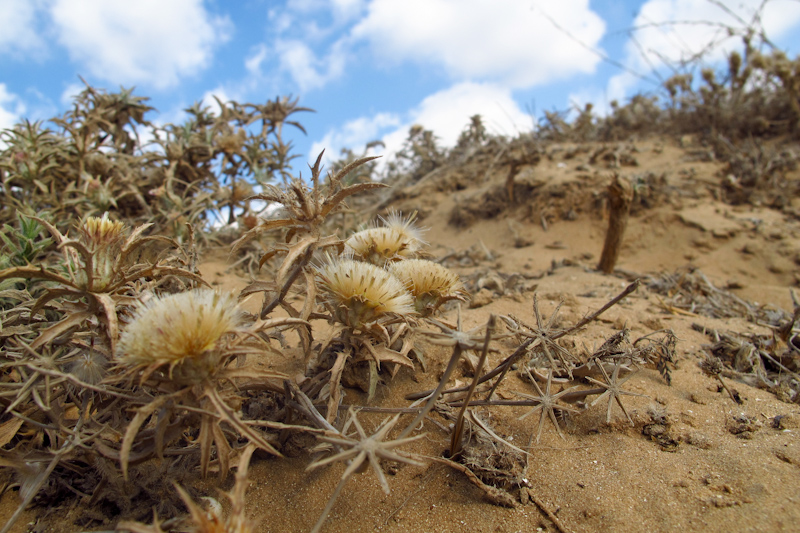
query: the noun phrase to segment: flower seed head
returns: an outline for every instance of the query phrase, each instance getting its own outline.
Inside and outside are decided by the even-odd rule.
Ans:
[[[418,257],[426,243],[421,238],[422,230],[413,225],[416,213],[404,218],[400,213],[393,211],[385,218],[379,217],[385,226],[370,228],[357,232],[344,242],[353,257],[359,260],[369,262],[377,266],[382,266],[388,262]]]
[[[453,299],[462,299],[466,292],[457,274],[439,264],[432,261],[421,259],[411,259],[390,264],[389,271],[404,283],[415,299],[415,305],[417,312],[425,316],[429,315],[443,303]]]
[[[76,276],[79,284],[93,292],[104,292],[113,281],[124,243],[127,236],[127,227],[123,222],[109,220],[107,211],[102,217],[88,217],[82,225],[78,227],[79,235],[79,240],[92,255],[92,280],[90,285],[86,272],[80,271]],[[83,262],[82,258],[74,251],[69,252],[74,262]]]
[[[242,322],[242,315],[233,296],[229,294],[223,294],[210,289],[197,289],[186,292],[152,299],[137,310],[132,321],[121,335],[117,349],[118,354],[123,363],[131,367],[156,367],[169,364],[171,377],[177,380],[195,380],[209,377],[215,370],[221,358],[219,343],[226,334],[238,331]]]
[[[80,240],[89,250],[93,251],[119,243],[125,236],[127,228],[123,222],[109,220],[107,211],[102,217],[88,217],[85,221],[78,229],[80,233]]]
[[[407,315],[415,313],[413,298],[401,281],[388,272],[372,264],[348,259],[336,260],[329,257],[326,263],[317,268],[320,288],[328,295],[327,303],[336,320],[350,327],[361,327],[388,315]]]
[[[397,260],[410,256],[409,241],[397,230],[382,227],[365,229],[354,234],[345,241],[345,246],[351,250],[354,258],[380,266],[389,261]]]
[[[416,252],[428,244],[422,239],[422,235],[426,230],[419,228],[414,223],[416,216],[416,211],[404,218],[401,212],[392,210],[386,218],[378,216],[386,228],[397,230],[409,244],[410,250]]]
[[[99,352],[94,350],[87,350],[86,352],[79,355],[77,359],[68,366],[68,372],[76,377],[80,381],[93,385],[97,385],[106,376],[106,368],[108,364],[106,357]]]

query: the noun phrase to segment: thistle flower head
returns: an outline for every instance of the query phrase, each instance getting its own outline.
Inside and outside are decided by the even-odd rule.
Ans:
[[[123,222],[110,220],[107,212],[101,217],[88,217],[78,229],[81,243],[85,245],[89,250],[93,251],[118,244],[126,237],[126,233],[127,227]]]
[[[118,355],[123,363],[130,367],[143,367],[156,368],[162,365],[169,365],[170,374],[174,380],[181,382],[187,381],[191,382],[211,376],[219,364],[222,355],[219,343],[227,333],[235,332],[241,327],[242,315],[233,296],[208,289],[197,289],[186,292],[152,299],[137,310],[132,321],[121,335],[117,348]]]
[[[357,259],[381,266],[390,261],[396,261],[416,257],[426,243],[421,238],[422,231],[413,225],[415,213],[404,219],[398,212],[391,212],[386,219],[381,218],[384,226],[365,229],[354,234],[345,241],[345,245]]]
[[[406,315],[414,313],[414,304],[412,296],[406,289],[402,282],[388,272],[372,264],[349,259],[337,260],[329,258],[326,263],[317,268],[320,288],[327,294],[327,303],[336,320],[348,326],[356,328],[369,324],[387,315]]]
[[[409,243],[399,231],[383,227],[366,229],[355,233],[345,241],[345,246],[351,250],[353,257],[380,266],[386,262],[404,258],[410,255]]]
[[[76,280],[78,284],[93,292],[104,292],[114,280],[120,255],[127,235],[127,227],[123,222],[110,220],[107,212],[101,217],[89,217],[77,228],[79,233],[79,241],[92,256],[91,284],[86,271],[79,271],[76,275]],[[74,249],[67,251],[73,264],[83,263],[84,261]]]
[[[450,270],[432,261],[421,259],[411,259],[390,264],[389,271],[404,283],[414,298],[416,311],[424,316],[429,315],[444,302],[453,299],[462,299],[465,293],[465,289],[458,276]]]

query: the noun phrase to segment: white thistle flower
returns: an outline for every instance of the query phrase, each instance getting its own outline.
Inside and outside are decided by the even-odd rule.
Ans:
[[[237,306],[236,298],[230,294],[223,294],[210,289],[196,289],[186,292],[152,299],[137,310],[133,319],[121,335],[117,348],[118,355],[123,363],[131,367],[141,367],[156,368],[162,365],[169,365],[170,376],[178,380],[204,378],[212,375],[220,361],[219,343],[225,335],[240,330],[243,315]]]
[[[360,327],[373,322],[386,315],[408,315],[414,313],[414,300],[402,282],[388,272],[372,264],[348,259],[334,260],[329,257],[326,263],[317,268],[320,288],[326,293],[328,305],[336,320],[350,327]]]

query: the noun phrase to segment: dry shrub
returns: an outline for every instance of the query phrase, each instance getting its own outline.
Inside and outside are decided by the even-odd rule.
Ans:
[[[547,419],[559,429],[574,402],[596,396],[578,416],[602,402],[601,418],[611,425],[618,407],[630,425],[642,422],[623,407],[625,379],[643,365],[655,366],[668,380],[675,353],[675,336],[668,330],[630,341],[626,329],[611,336],[598,350],[583,357],[557,340],[570,336],[637,288],[634,283],[605,306],[569,327],[542,316],[535,298],[532,320],[504,316],[505,334],[488,324],[467,330],[436,317],[443,303],[468,297],[456,275],[424,259],[424,242],[408,218],[390,217],[356,238],[335,229],[351,196],[384,186],[368,180],[378,170],[371,158],[349,155],[325,178],[318,158],[308,182],[290,175],[291,155],[280,133],[292,114],[305,109],[286,97],[258,105],[221,102],[219,115],[194,105],[186,124],[155,127],[146,120],[146,99],[124,90],[113,95],[87,86],[68,113],[54,120],[55,130],[28,121],[2,133],[7,146],[0,153],[0,220],[4,223],[0,278],[0,406],[0,465],[18,484],[21,504],[7,528],[31,502],[46,505],[71,493],[90,503],[77,518],[82,528],[128,519],[147,520],[153,503],[162,517],[188,507],[196,523],[230,524],[218,513],[205,514],[194,502],[196,477],[214,474],[221,479],[241,459],[234,497],[235,514],[246,529],[243,506],[245,459],[256,448],[271,456],[308,451],[314,438],[328,456],[313,462],[314,467],[349,461],[320,525],[347,480],[368,462],[387,489],[378,456],[419,464],[404,448],[421,437],[410,435],[432,410],[462,409],[455,426],[463,428],[478,383],[492,387],[479,404],[493,411],[509,405],[540,411],[538,435]],[[509,139],[488,134],[479,116],[473,117],[453,150],[439,149],[432,132],[413,127],[403,152],[384,171],[392,183],[421,185],[437,172],[458,168],[462,188],[499,171],[507,182],[453,216],[458,223],[496,215],[515,203],[528,205],[529,216],[542,215],[545,208],[568,208],[587,191],[555,188],[520,178],[519,171],[538,164],[552,140],[612,140],[657,131],[702,134],[719,141],[725,135],[730,174],[737,176],[727,200],[742,201],[753,191],[762,191],[755,200],[776,206],[796,192],[788,176],[796,164],[794,152],[736,148],[745,132],[795,135],[797,126],[797,62],[775,53],[768,56],[749,50],[743,59],[732,55],[723,82],[707,72],[698,88],[686,76],[667,82],[668,104],[640,95],[601,120],[586,106],[574,121],[553,113],[539,131]],[[234,299],[200,287],[194,231],[222,213],[232,222],[240,212],[248,230],[232,247],[234,253],[263,238],[266,248],[252,267],[266,267],[240,296],[259,293],[265,298],[259,317],[240,312]],[[426,407],[408,407],[417,417],[394,436],[399,415],[368,432],[343,402],[343,379],[367,391],[367,401],[404,366],[411,373],[424,359],[423,338],[454,351],[436,390],[419,393]],[[793,318],[780,317],[788,352],[780,355],[758,345],[757,356],[736,362],[766,368],[765,378],[796,402],[796,381],[778,383],[771,373],[784,366],[796,377],[797,312]],[[500,471],[510,465],[488,461],[502,437],[473,417],[487,441],[473,449],[467,441],[458,469],[487,487],[490,481],[469,469],[485,463]],[[306,357],[305,375],[295,381],[260,365],[276,354]],[[514,399],[499,399],[493,394],[514,364],[530,385]],[[476,360],[472,386],[446,389],[462,355]],[[659,175],[640,179],[642,207],[662,200],[664,185]],[[493,370],[483,369],[487,352],[508,350],[507,336],[513,348]],[[652,282],[681,287],[677,297],[693,298],[701,289],[670,279]],[[278,212],[260,217],[248,207],[253,200],[279,205]],[[160,148],[149,152],[138,137],[146,131]],[[521,488],[514,480],[484,489],[489,492]],[[329,322],[325,335],[315,340],[315,320]],[[173,479],[185,487],[189,496],[168,490]],[[555,377],[569,384],[557,393],[551,387]],[[299,346],[288,346],[286,333],[296,333]],[[518,456],[512,464],[517,479],[523,469]],[[712,303],[722,297],[713,287],[707,291]],[[156,526],[134,525],[141,531],[160,531]],[[514,502],[507,493],[496,501]]]
[[[190,117],[182,124],[153,125],[145,116],[154,109],[146,104],[148,98],[134,95],[130,89],[109,93],[87,86],[75,99],[71,110],[51,120],[55,128],[48,128],[41,122],[23,121],[0,134],[5,145],[0,154],[0,222],[12,223],[17,210],[29,214],[44,212],[55,227],[65,230],[73,220],[110,211],[130,221],[155,223],[156,229],[185,237],[185,223],[203,224],[213,220],[216,213],[227,208],[230,223],[238,211],[248,212],[252,186],[286,176],[293,156],[281,133],[284,123],[303,129],[300,124],[289,119],[293,113],[310,110],[299,106],[296,99],[277,98],[262,105],[218,102],[222,111],[215,113],[197,103],[186,110]],[[148,145],[142,138],[153,139]]]

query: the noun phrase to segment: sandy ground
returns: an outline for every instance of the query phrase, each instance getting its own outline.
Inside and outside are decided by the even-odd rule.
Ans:
[[[591,406],[561,422],[563,440],[547,419],[540,442],[532,445],[524,477],[528,485],[512,494],[517,504],[512,509],[489,503],[465,475],[435,461],[425,467],[386,464],[391,492],[386,496],[371,469],[353,477],[332,510],[323,532],[395,531],[428,532],[582,531],[772,531],[797,529],[800,518],[800,405],[779,401],[774,394],[725,377],[744,402],[738,404],[698,367],[712,339],[691,324],[745,335],[770,333],[769,328],[738,317],[723,319],[670,311],[663,296],[643,285],[634,293],[570,339],[576,353],[586,355],[624,326],[633,339],[667,327],[677,334],[677,362],[670,387],[655,368],[643,368],[626,381],[624,403],[635,424],[631,426],[617,405],[612,408],[613,422],[606,424],[606,402]],[[463,311],[464,329],[482,326],[491,314],[510,315],[532,324],[534,292],[546,320],[563,301],[555,325],[567,328],[617,295],[632,279],[692,268],[701,270],[712,283],[746,300],[792,310],[790,288],[797,286],[800,257],[800,222],[787,214],[764,207],[726,205],[719,198],[721,163],[697,161],[692,151],[666,139],[634,143],[636,165],[616,169],[629,178],[664,175],[661,191],[648,206],[635,206],[616,273],[608,276],[594,270],[601,251],[606,227],[601,197],[610,178],[607,164],[589,164],[592,147],[572,155],[569,144],[516,176],[516,203],[460,228],[449,223],[454,209],[486,203],[485,193],[503,185],[507,171],[471,172],[469,168],[439,174],[394,194],[390,205],[405,212],[417,209],[431,253],[473,285],[483,280],[485,287]],[[258,459],[252,463],[247,503],[251,515],[260,518],[259,531],[310,531],[345,470],[342,463],[306,473],[311,456],[301,453],[285,459]],[[371,406],[406,407],[405,394],[434,388],[450,354],[449,349],[423,343],[428,369],[403,370],[380,386]],[[475,409],[510,443],[524,447],[538,424],[538,414],[519,420],[530,408],[495,406]],[[226,264],[210,252],[201,268],[206,279],[226,289],[239,290],[249,281],[242,272],[226,272]],[[424,438],[408,448],[419,456],[441,456],[449,444],[449,433],[428,421]],[[499,390],[501,398],[514,398],[513,391],[533,391],[514,371]],[[654,412],[663,414],[665,441],[647,436]],[[515,349],[512,340],[501,340],[489,363],[491,368]],[[368,432],[375,429],[387,415],[363,412],[359,417]],[[272,363],[293,375],[302,372],[302,364],[286,358]],[[343,403],[361,405],[367,400],[362,392],[348,388]],[[506,281],[515,272],[522,281],[510,288],[484,282],[493,277]],[[4,495],[3,510],[13,509],[15,494]],[[465,384],[470,376],[462,366],[454,379]],[[449,307],[443,318],[454,323],[457,312]],[[254,311],[261,305],[256,297],[245,304]],[[548,518],[542,508],[557,518],[558,525]],[[29,529],[23,519],[15,531]],[[449,422],[434,415],[443,427]]]

